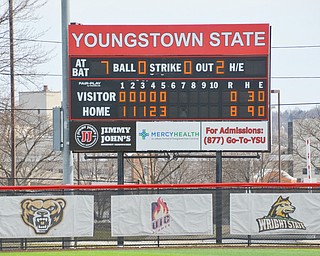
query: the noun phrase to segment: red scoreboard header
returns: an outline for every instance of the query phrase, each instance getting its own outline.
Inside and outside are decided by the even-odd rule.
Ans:
[[[243,56],[254,55],[268,55],[270,47],[270,29],[269,24],[219,24],[215,25],[69,25],[69,55],[76,56],[125,56],[154,55],[163,56],[182,55],[186,56],[203,55],[239,55]]]

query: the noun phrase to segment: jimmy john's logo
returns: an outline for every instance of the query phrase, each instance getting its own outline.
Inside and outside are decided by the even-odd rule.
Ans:
[[[285,198],[284,199],[281,195],[276,201],[271,207],[270,211],[269,212],[266,217],[256,219],[259,228],[259,232],[274,230],[283,229],[295,229],[306,230],[306,228],[303,222],[297,220],[292,218],[290,215],[291,214],[295,211],[296,207],[292,205],[291,200],[290,202],[289,197]]]
[[[32,227],[36,234],[47,234],[51,228],[58,225],[62,221],[63,217],[63,212],[66,205],[66,201],[61,198],[49,199],[26,199],[21,202],[21,206],[22,212],[21,216],[24,223],[29,226]]]
[[[83,148],[90,148],[94,146],[97,143],[98,139],[99,138],[97,129],[92,125],[90,124],[82,124],[82,125],[78,127],[75,133],[75,140],[79,146],[80,146]]]

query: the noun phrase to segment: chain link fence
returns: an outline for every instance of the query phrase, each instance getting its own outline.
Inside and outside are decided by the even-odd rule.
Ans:
[[[58,237],[52,238],[44,236],[37,238],[0,238],[0,250],[49,249],[74,248],[101,248],[121,246],[128,247],[132,246],[147,247],[180,246],[203,246],[227,244],[238,245],[251,245],[256,244],[271,245],[320,245],[320,226],[318,234],[302,233],[284,234],[257,234],[259,235],[246,234],[236,235],[231,233],[230,222],[230,194],[257,194],[261,195],[276,194],[282,195],[303,193],[306,194],[319,195],[320,185],[316,184],[253,184],[221,184],[163,185],[146,185],[142,184],[126,185],[79,185],[41,186],[5,187],[1,187],[0,193],[0,197],[19,196],[30,198],[38,196],[90,195],[94,197],[94,231],[92,237]],[[111,234],[111,224],[112,220],[111,209],[111,197],[118,195],[152,195],[154,194],[168,195],[195,194],[201,194],[212,195],[212,211],[213,235],[203,235],[155,236],[150,236],[146,235],[133,237],[113,237]],[[6,209],[1,209],[2,214],[6,214]]]

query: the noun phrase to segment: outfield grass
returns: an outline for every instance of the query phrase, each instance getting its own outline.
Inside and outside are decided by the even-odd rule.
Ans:
[[[234,256],[272,256],[276,255],[287,256],[316,256],[320,255],[320,248],[318,249],[309,248],[304,249],[298,248],[267,248],[263,249],[251,248],[204,248],[198,249],[192,248],[188,248],[180,249],[182,248],[172,249],[156,248],[154,249],[132,249],[100,250],[63,250],[59,251],[23,252],[0,252],[1,256],[71,256],[185,256],[183,255],[190,256]]]

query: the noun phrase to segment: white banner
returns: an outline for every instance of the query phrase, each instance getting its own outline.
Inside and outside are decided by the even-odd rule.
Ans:
[[[201,194],[193,195],[189,194],[181,195],[156,195],[118,196],[111,196],[111,228],[112,236],[134,236],[153,235],[157,236],[166,235],[213,235],[212,195]]]
[[[320,234],[320,194],[305,193],[293,194],[256,194],[249,193],[245,194],[230,194],[230,230],[231,234],[236,234],[255,235],[259,234],[263,235],[270,234]]]
[[[202,125],[202,139],[201,137],[202,145],[201,150],[219,150],[232,151],[251,151],[260,150],[264,151],[268,149],[269,142],[268,141],[268,122],[261,121],[253,122],[244,122],[238,121],[236,122],[203,122]]]
[[[264,151],[268,150],[269,144],[268,122],[264,121],[252,121],[248,122],[238,121],[232,122],[136,122],[136,151],[160,150],[203,151]]]
[[[200,150],[200,122],[137,122],[137,129],[136,127],[137,136],[136,147],[137,151],[154,150]]]
[[[93,209],[94,203],[93,196],[32,196],[26,197],[15,196],[11,197],[0,197],[0,238],[25,238],[48,237],[70,237],[93,236],[93,223],[94,225]]]

